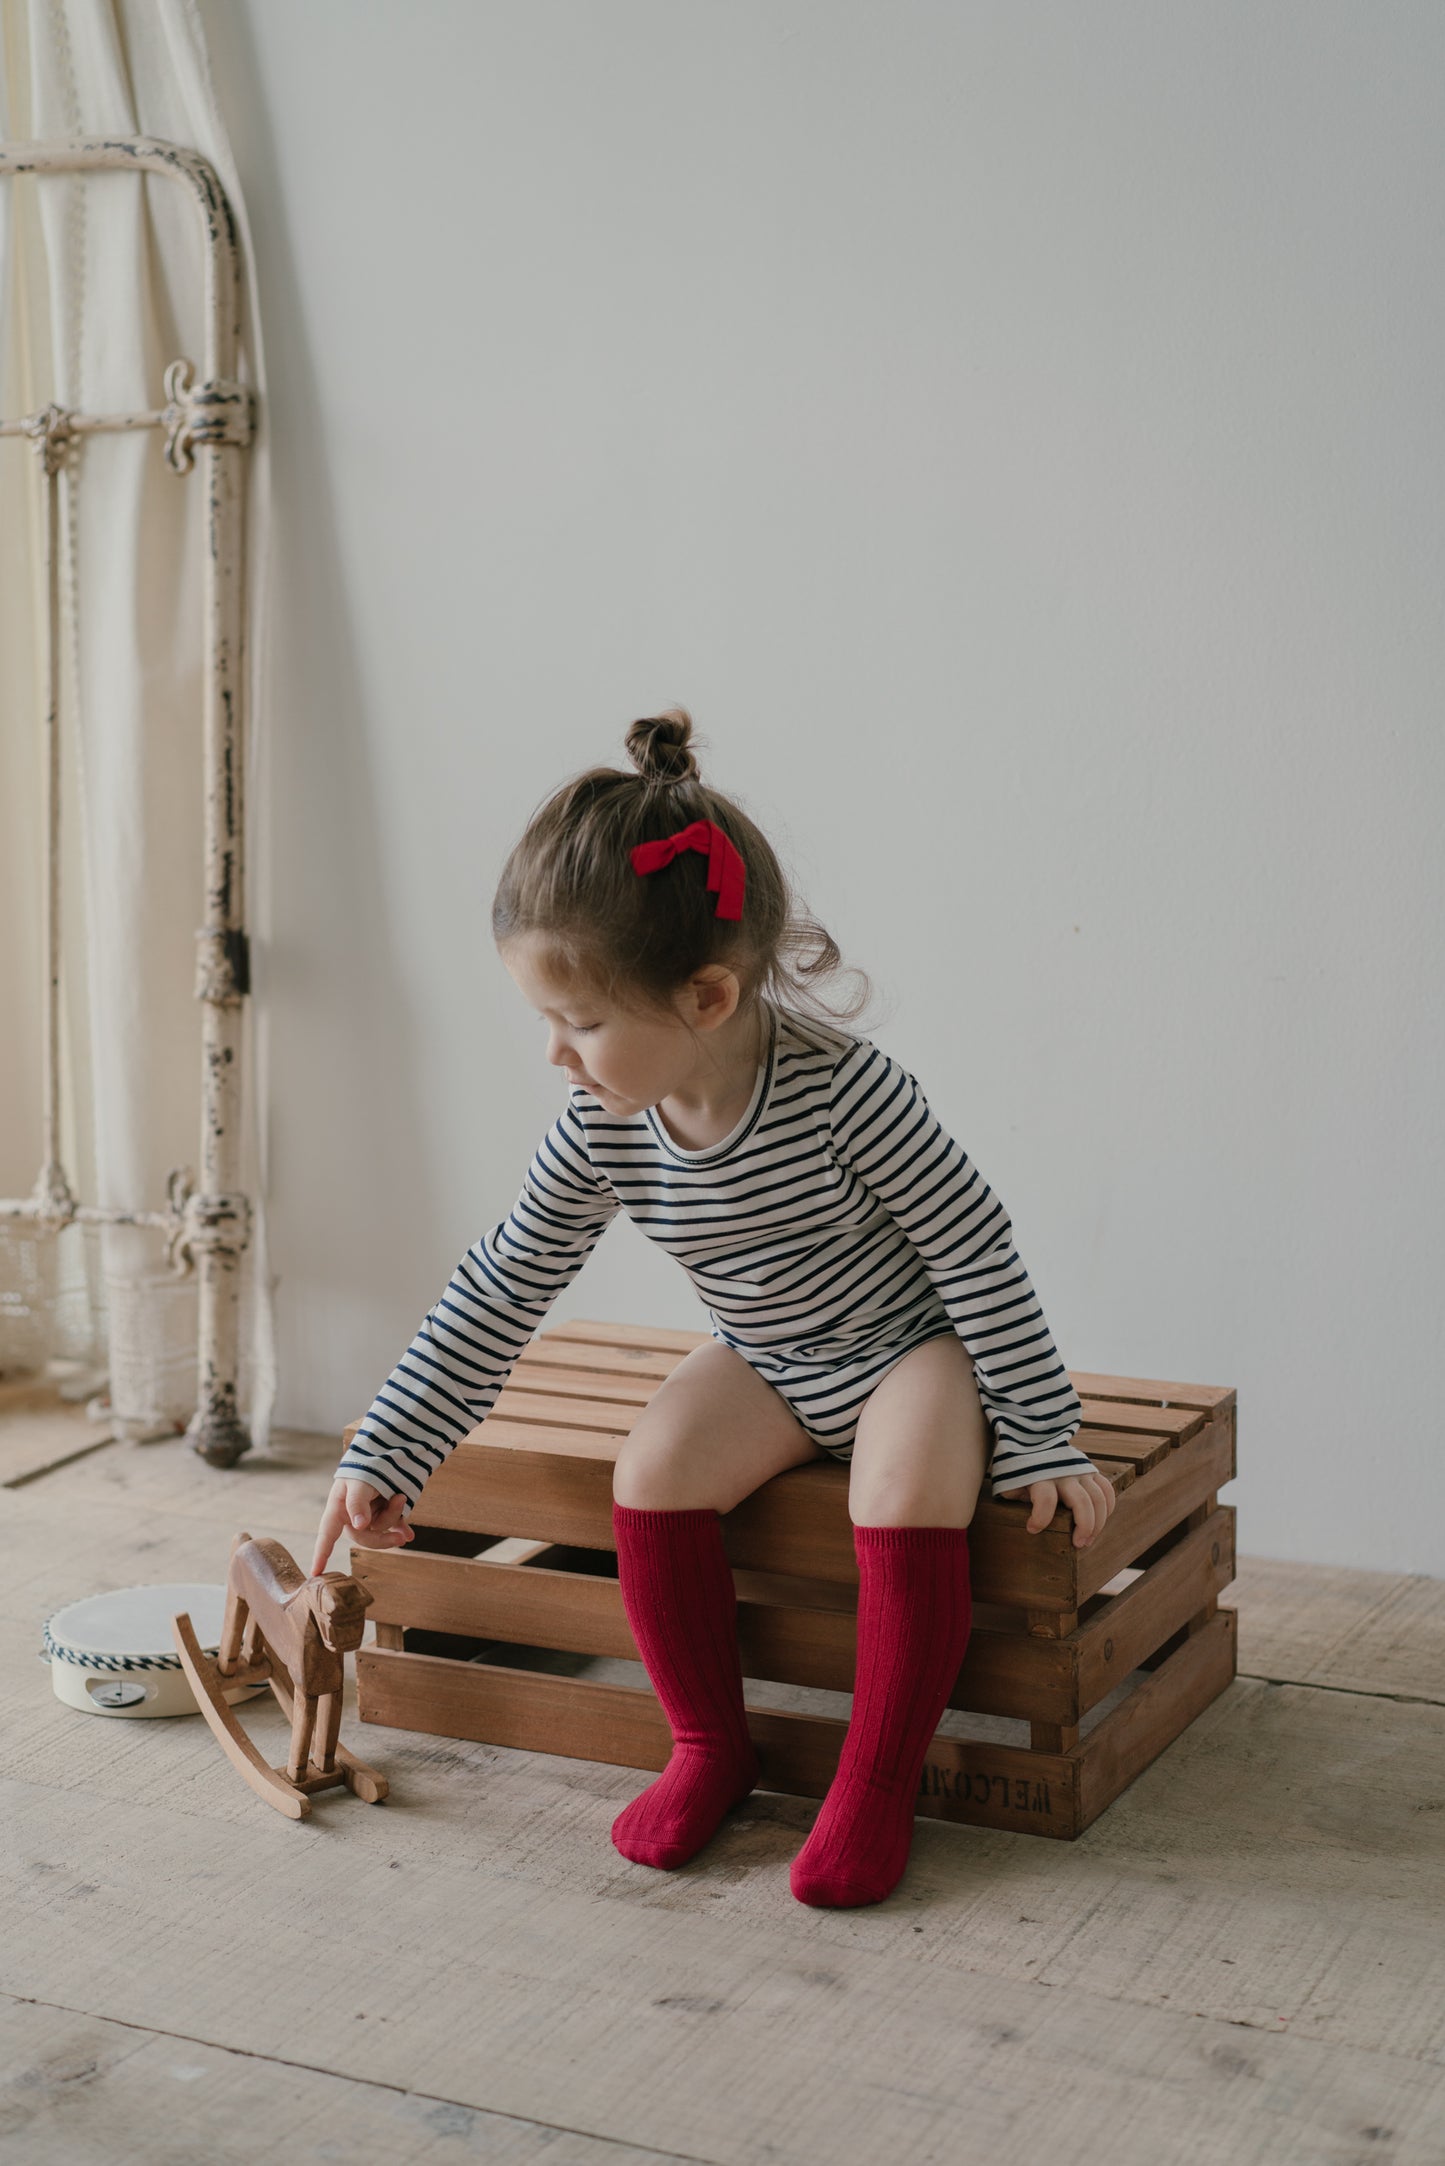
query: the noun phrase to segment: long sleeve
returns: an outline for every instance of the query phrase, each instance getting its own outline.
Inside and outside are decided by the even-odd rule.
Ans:
[[[960,1145],[942,1128],[912,1076],[870,1041],[860,1039],[840,1060],[833,1074],[831,1118],[834,1149],[911,1240],[973,1362],[979,1397],[995,1434],[989,1473],[992,1496],[999,1497],[1038,1481],[1095,1471],[1094,1464],[1070,1442],[1082,1423],[1082,1406],[1055,1347],[1026,1269],[1015,1250],[1010,1217]]]
[[[609,1182],[591,1165],[582,1120],[570,1101],[536,1151],[517,1202],[506,1219],[477,1241],[460,1261],[444,1293],[422,1322],[407,1352],[382,1386],[338,1465],[337,1474],[367,1481],[386,1497],[401,1492],[415,1504],[427,1479],[494,1404],[514,1363],[560,1293],[572,1281],[621,1205]]]

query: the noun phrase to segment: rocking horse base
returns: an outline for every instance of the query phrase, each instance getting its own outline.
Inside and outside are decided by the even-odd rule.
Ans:
[[[309,1757],[296,1758],[287,1768],[271,1767],[253,1744],[223,1694],[241,1684],[269,1684],[283,1712],[292,1725],[293,1737],[310,1736],[310,1723],[298,1730],[296,1701],[289,1678],[284,1678],[265,1660],[225,1673],[200,1647],[188,1613],[174,1615],[172,1629],[177,1652],[199,1708],[226,1755],[256,1794],[287,1816],[297,1820],[309,1817],[312,1794],[342,1785],[370,1804],[384,1800],[388,1793],[387,1780],[334,1739],[335,1718],[317,1723]]]

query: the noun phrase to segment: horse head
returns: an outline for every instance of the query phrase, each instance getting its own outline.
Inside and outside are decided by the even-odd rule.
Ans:
[[[365,1612],[376,1598],[362,1583],[349,1575],[329,1572],[310,1580],[298,1591],[315,1616],[319,1635],[324,1645],[341,1654],[355,1651],[361,1645],[365,1624]]]

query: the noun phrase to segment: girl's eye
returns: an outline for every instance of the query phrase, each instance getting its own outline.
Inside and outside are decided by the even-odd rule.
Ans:
[[[578,1035],[589,1034],[599,1026],[595,1025],[584,1026],[574,1025],[570,1026]]]

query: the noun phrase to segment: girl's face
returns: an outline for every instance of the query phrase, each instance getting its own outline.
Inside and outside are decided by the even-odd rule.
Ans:
[[[693,1011],[690,1030],[680,1010],[674,1015],[623,1008],[550,976],[538,936],[527,934],[510,940],[498,950],[506,968],[528,1003],[548,1025],[546,1058],[599,1100],[607,1110],[624,1118],[658,1102],[686,1085],[703,1067],[702,1051],[692,1033],[712,1028],[717,1001]],[[735,995],[719,986],[722,997],[719,1025],[735,1007]]]

